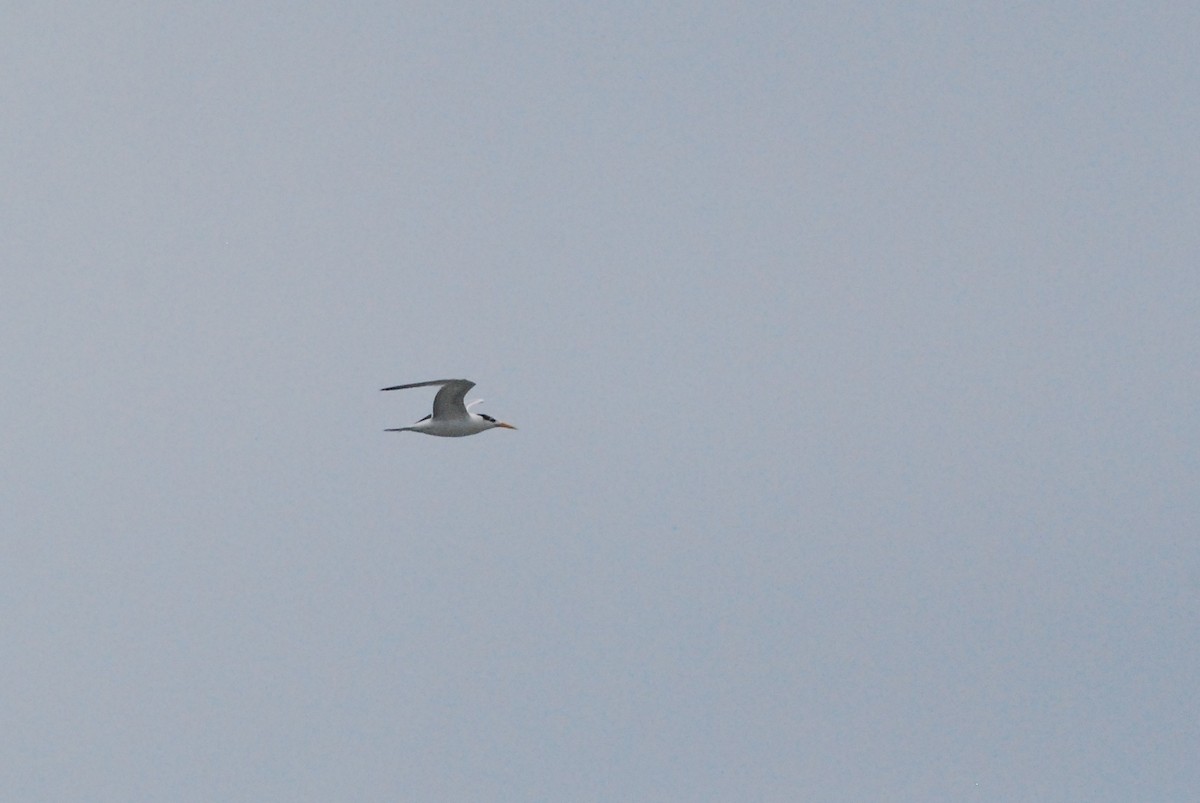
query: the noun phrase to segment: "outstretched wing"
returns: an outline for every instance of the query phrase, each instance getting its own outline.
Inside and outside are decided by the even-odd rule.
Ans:
[[[465,395],[476,384],[468,380],[460,379],[449,382],[442,387],[435,396],[433,407],[433,414],[434,418],[450,419],[455,418],[467,418],[468,414],[465,404]]]
[[[387,391],[432,386],[442,386],[435,397],[433,405],[433,418],[438,419],[445,419],[464,418],[468,416],[464,400],[466,394],[476,384],[469,380],[463,379],[443,379],[388,387],[381,390]]]

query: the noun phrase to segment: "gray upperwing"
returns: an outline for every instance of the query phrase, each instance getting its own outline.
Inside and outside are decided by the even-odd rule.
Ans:
[[[465,394],[476,385],[468,379],[442,379],[387,387],[380,390],[386,391],[434,386],[442,386],[435,397],[433,405],[433,417],[441,419],[448,419],[465,418],[469,416],[465,404]]]
[[[469,417],[465,404],[465,396],[475,384],[467,379],[448,380],[436,395],[433,404],[433,414],[434,418],[451,419],[457,419]]]
[[[387,391],[432,386],[445,385],[452,382],[466,381],[464,380],[446,379],[442,379],[387,387],[380,390]]]

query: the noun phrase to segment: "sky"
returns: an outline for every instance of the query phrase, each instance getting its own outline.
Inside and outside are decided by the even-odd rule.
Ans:
[[[1088,801],[1186,801],[1200,788],[1200,417],[1200,104],[1200,10],[1187,3],[246,3],[11,3],[0,36],[0,315],[3,448],[0,452],[0,788],[19,800]],[[385,432],[429,413],[432,388],[380,394],[385,385],[469,377],[485,412],[520,427],[456,440]]]

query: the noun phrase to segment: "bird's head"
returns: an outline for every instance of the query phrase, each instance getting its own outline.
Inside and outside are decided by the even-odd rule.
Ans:
[[[498,421],[494,418],[485,414],[479,414],[481,418],[490,423],[493,428],[504,428],[514,430],[518,429],[516,427],[505,422]]]

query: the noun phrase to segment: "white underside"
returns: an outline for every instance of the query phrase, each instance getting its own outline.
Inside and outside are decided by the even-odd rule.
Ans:
[[[434,418],[421,421],[410,427],[403,428],[395,431],[408,431],[417,432],[429,435],[445,437],[461,437],[476,434],[495,427],[495,423],[487,420],[476,414],[470,414],[465,418],[441,419]]]

